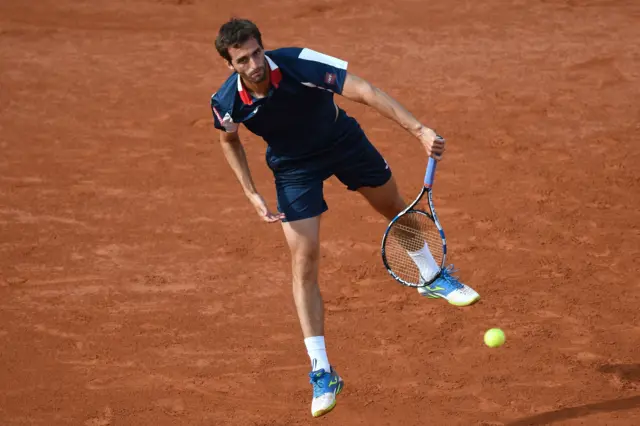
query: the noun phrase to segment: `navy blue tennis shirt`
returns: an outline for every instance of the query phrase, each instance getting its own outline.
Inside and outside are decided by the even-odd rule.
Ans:
[[[246,88],[238,74],[234,72],[211,98],[211,105],[215,127],[226,132],[236,132],[241,122],[251,132],[263,138],[267,142],[266,161],[274,176],[279,211],[285,214],[283,221],[295,221],[318,216],[329,208],[323,197],[323,182],[333,175],[350,190],[355,191],[362,187],[377,187],[385,184],[391,177],[391,172],[385,160],[368,139],[358,122],[335,104],[333,95],[342,93],[347,75],[347,62],[306,48],[283,48],[265,52],[271,84],[268,94],[263,98],[254,98]]]
[[[328,149],[347,129],[352,123],[336,105],[333,98],[335,93],[341,94],[347,73],[347,62],[306,48],[289,47],[265,52],[267,70],[270,74],[271,87],[267,96],[263,98],[254,98],[244,86],[240,76],[234,72],[211,98],[211,106],[216,128],[228,132],[236,132],[242,122],[249,131],[263,138],[268,145],[267,155],[283,159],[303,158]]]

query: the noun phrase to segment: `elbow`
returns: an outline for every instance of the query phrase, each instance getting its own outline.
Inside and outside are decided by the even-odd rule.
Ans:
[[[379,93],[379,91],[376,87],[371,84],[367,82],[367,83],[363,84],[359,93],[360,97],[360,102],[370,106],[374,104],[377,97]]]

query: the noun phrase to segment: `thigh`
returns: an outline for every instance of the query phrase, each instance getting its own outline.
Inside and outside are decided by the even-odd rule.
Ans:
[[[406,203],[401,196],[398,189],[394,178],[392,177],[384,184],[377,187],[359,187],[358,192],[363,195],[372,207],[379,213],[389,220],[392,219],[406,207]]]
[[[379,187],[390,181],[392,175],[389,166],[383,157],[368,139],[362,130],[359,127],[341,146],[341,160],[336,164],[335,175],[348,189],[354,191],[364,187]]]
[[[315,217],[282,223],[283,230],[291,253],[292,269],[294,282],[309,281],[317,285],[320,253],[320,245],[319,236],[320,220],[321,216],[315,216]]]
[[[321,216],[315,216],[315,217],[282,223],[283,230],[289,247],[292,253],[296,253],[302,255],[313,255],[319,252],[320,243],[319,238],[320,220]]]

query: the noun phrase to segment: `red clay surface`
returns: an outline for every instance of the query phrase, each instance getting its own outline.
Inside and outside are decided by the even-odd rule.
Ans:
[[[3,1],[0,5],[0,425],[166,426],[185,425],[640,425],[639,284],[640,228],[640,7],[636,1],[574,0],[398,1],[265,1],[236,6],[233,2],[122,0],[103,2],[46,0],[38,2]],[[330,209],[323,221],[322,286],[326,302],[328,355],[347,381],[336,410],[322,419],[311,419],[307,358],[290,294],[289,258],[279,226],[260,223],[221,155],[207,102],[227,73],[212,45],[218,26],[233,14],[252,18],[261,26],[268,49],[288,45],[308,46],[350,61],[350,70],[382,87],[448,138],[448,151],[436,178],[435,198],[459,275],[483,295],[482,302],[466,310],[422,298],[388,278],[378,255],[384,224],[357,194],[349,193],[334,179],[325,186]],[[340,104],[357,117],[392,166],[404,194],[412,198],[419,189],[426,160],[417,141],[374,112],[340,99]],[[258,187],[274,206],[273,180],[263,160],[264,142],[242,131]],[[498,350],[484,347],[481,334],[490,327],[504,328],[508,343]]]

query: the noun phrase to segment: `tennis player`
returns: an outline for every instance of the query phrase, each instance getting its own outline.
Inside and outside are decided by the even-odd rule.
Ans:
[[[331,411],[336,403],[336,396],[344,386],[344,381],[329,364],[324,337],[324,306],[318,283],[320,250],[319,235],[321,216],[328,208],[323,196],[323,181],[334,175],[350,190],[359,192],[377,212],[390,220],[407,206],[400,195],[389,166],[364,133],[358,122],[335,104],[334,93],[368,106],[405,129],[421,143],[428,155],[440,161],[444,151],[444,143],[433,130],[422,124],[400,104],[378,88],[347,71],[347,62],[308,48],[290,47],[264,51],[260,31],[253,22],[242,19],[232,19],[221,26],[215,42],[216,49],[232,73],[211,98],[211,106],[215,127],[220,130],[220,141],[223,153],[247,197],[263,221],[281,223],[291,253],[293,295],[307,351],[311,361],[310,381],[313,386],[312,415],[318,417]],[[238,131],[241,123],[251,132],[261,137],[267,143],[266,162],[274,175],[277,197],[277,212],[272,211],[255,187]],[[434,283],[418,289],[421,295],[433,298],[442,298],[457,306],[471,305],[480,299],[478,293],[452,275],[453,269],[451,264]],[[426,245],[423,249],[409,254],[426,277],[435,263]]]

